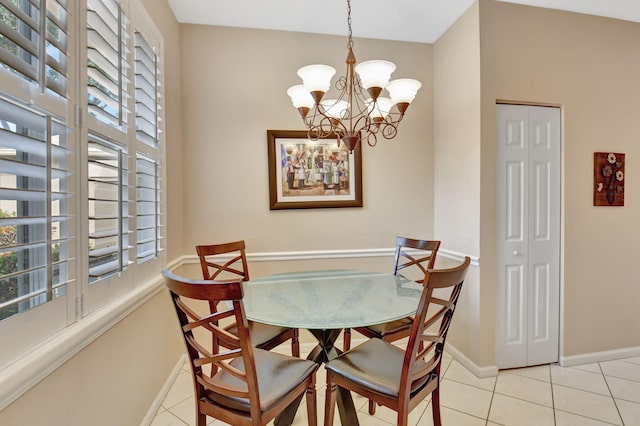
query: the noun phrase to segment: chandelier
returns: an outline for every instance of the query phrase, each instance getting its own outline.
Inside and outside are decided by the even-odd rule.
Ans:
[[[324,99],[326,92],[331,88],[331,80],[336,71],[332,66],[318,64],[305,66],[297,71],[298,76],[303,80],[303,84],[290,87],[287,91],[294,105],[298,110],[308,131],[308,137],[312,140],[335,136],[339,147],[341,140],[351,152],[361,140],[365,139],[370,146],[376,146],[378,134],[387,139],[396,137],[398,125],[403,118],[406,110],[415,97],[421,85],[420,81],[405,78],[388,81],[396,67],[392,62],[381,60],[368,60],[357,65],[353,49],[350,0],[347,0],[347,9],[348,37],[347,74],[337,80],[335,86],[340,95],[332,99]],[[383,89],[388,93],[388,97],[383,95]]]

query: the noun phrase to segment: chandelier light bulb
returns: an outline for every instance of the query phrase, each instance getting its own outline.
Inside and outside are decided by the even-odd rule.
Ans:
[[[399,79],[391,81],[388,84],[385,88],[389,93],[392,100],[396,105],[407,104],[407,106],[413,101],[418,91],[422,85],[418,80],[404,78],[406,79]]]
[[[359,77],[363,88],[368,90],[374,101],[382,90],[389,82],[391,75],[396,70],[396,65],[391,62],[384,60],[368,60],[370,61],[365,61],[355,66],[355,70]]]
[[[294,85],[287,90],[287,93],[290,97],[295,108],[303,107],[302,106],[310,108],[314,106],[314,102],[312,97],[308,90],[302,85]]]
[[[315,103],[313,98],[307,89],[302,85],[296,85],[291,87],[287,90],[287,94],[290,96],[293,106],[297,108],[303,118],[305,118],[310,110],[314,107]]]
[[[331,80],[336,72],[335,68],[327,65],[317,64],[302,67],[297,72],[298,76],[302,78],[304,86],[310,93],[318,104],[322,97],[329,89],[331,85]]]

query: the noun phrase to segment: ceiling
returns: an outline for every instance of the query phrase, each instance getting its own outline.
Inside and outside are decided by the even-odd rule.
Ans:
[[[339,35],[347,35],[346,0],[168,0],[178,22],[185,23],[278,30]],[[352,0],[352,28],[354,37],[433,43],[475,0]],[[583,13],[640,22],[640,0],[497,0],[508,2]],[[391,3],[396,7],[387,9]]]

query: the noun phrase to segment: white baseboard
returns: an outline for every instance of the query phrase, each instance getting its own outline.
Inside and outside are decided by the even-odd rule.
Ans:
[[[447,342],[445,349],[446,352],[450,354],[453,358],[465,367],[477,377],[482,378],[494,377],[498,375],[498,370],[497,366],[493,366],[481,367],[476,364],[460,351],[453,345]]]
[[[599,362],[609,361],[626,358],[636,357],[640,357],[640,346],[635,347],[624,348],[607,351],[598,352],[567,356],[560,356],[560,365],[566,367]]]
[[[180,373],[186,361],[186,355],[182,355],[177,362],[157,395],[140,424],[140,426],[148,426],[152,423],[168,393],[171,389],[176,379]]]

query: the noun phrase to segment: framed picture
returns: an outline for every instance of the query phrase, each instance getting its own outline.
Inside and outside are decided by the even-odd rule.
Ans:
[[[338,142],[335,136],[314,141],[308,139],[307,131],[277,130],[267,130],[270,210],[289,209],[353,207],[362,207],[362,164],[360,143],[352,153],[342,143],[338,148]]]
[[[594,152],[594,206],[624,206],[625,168],[625,153],[620,153]]]

